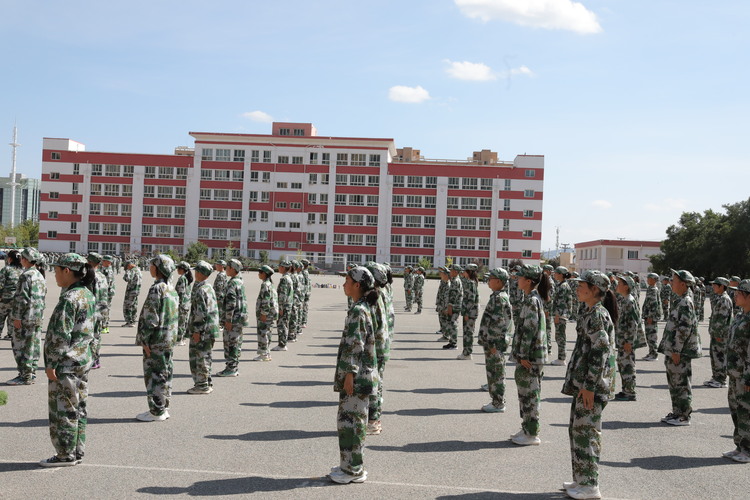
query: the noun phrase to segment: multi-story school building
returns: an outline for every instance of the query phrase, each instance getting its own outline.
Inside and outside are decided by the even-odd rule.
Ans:
[[[199,241],[205,243],[214,257],[230,252],[258,259],[264,251],[271,260],[302,255],[317,263],[337,267],[346,262],[387,261],[397,268],[426,258],[435,266],[444,265],[448,260],[462,264],[474,262],[491,266],[506,265],[515,258],[530,263],[539,261],[541,244],[544,156],[518,154],[512,162],[497,161],[497,154],[484,149],[466,160],[427,160],[412,148],[397,149],[393,139],[319,136],[310,123],[273,123],[271,135],[191,132],[195,148],[178,148],[170,155],[88,152],[83,144],[67,139],[44,138],[40,218],[40,250],[85,253],[90,251],[126,255],[172,250],[182,255],[189,244]]]

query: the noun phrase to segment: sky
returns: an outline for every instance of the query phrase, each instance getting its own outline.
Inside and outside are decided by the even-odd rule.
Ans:
[[[190,131],[269,134],[272,121],[313,122],[320,135],[393,138],[397,147],[415,147],[427,158],[464,159],[482,148],[497,151],[501,160],[512,161],[517,154],[545,155],[545,172],[542,250],[555,249],[557,228],[561,245],[608,238],[660,240],[682,212],[715,209],[750,198],[749,137],[750,1],[533,0],[215,1],[176,0],[115,2],[85,1],[0,0],[0,54],[4,63],[0,80],[0,136],[6,152],[0,152],[0,173],[10,174],[12,127],[18,125],[18,171],[32,177],[40,177],[42,137],[65,137],[84,143],[89,151],[171,154],[175,146],[192,146]]]

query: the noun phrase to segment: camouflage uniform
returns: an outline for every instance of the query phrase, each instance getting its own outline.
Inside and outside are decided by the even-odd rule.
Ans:
[[[378,381],[375,340],[372,316],[369,306],[364,299],[359,299],[348,312],[343,333],[338,350],[334,386],[334,391],[339,393],[337,424],[340,455],[340,469],[347,474],[357,476],[364,476],[363,454],[370,395],[376,394]],[[347,395],[343,388],[346,374],[354,374],[354,390],[352,395]]]
[[[289,318],[289,341],[293,342],[297,340],[297,336],[301,333],[301,313],[304,290],[304,286],[301,282],[301,274],[295,271],[289,275],[292,281],[293,295],[292,305]]]
[[[555,339],[558,349],[558,360],[566,360],[566,351],[565,351],[567,339],[566,334],[566,327],[568,319],[572,316],[573,306],[573,297],[571,289],[567,282],[564,280],[559,283],[555,289],[550,314],[553,320],[557,319],[555,326]]]
[[[556,284],[551,275],[544,274],[541,279],[547,279],[549,283],[549,300],[543,301],[545,318],[546,338],[546,344],[547,354],[551,356],[552,350],[552,330],[553,320],[552,315],[553,301],[556,291]]]
[[[671,284],[667,283],[662,283],[660,290],[659,295],[662,305],[662,316],[665,320],[669,317],[670,313],[670,308],[672,297],[672,289]]]
[[[89,285],[89,289],[93,294],[95,301],[94,330],[94,339],[92,344],[93,368],[99,368],[100,364],[100,359],[101,337],[104,326],[104,319],[108,314],[109,309],[108,302],[108,283],[106,277],[97,266],[95,273],[95,280]]]
[[[642,307],[642,318],[644,323],[646,338],[648,344],[649,352],[647,357],[656,359],[658,343],[658,326],[657,322],[661,319],[662,311],[662,305],[659,298],[659,293],[656,286],[647,286],[646,295]]]
[[[413,271],[409,269],[409,273],[405,271],[403,275],[405,296],[406,305],[404,310],[408,312],[412,310],[414,278]]]
[[[277,322],[278,347],[285,347],[287,344],[290,326],[289,321],[291,310],[293,303],[293,296],[294,292],[292,279],[288,271],[281,275],[279,283],[277,287],[278,302],[279,312]]]
[[[49,426],[50,436],[58,458],[64,461],[83,460],[85,448],[87,419],[88,374],[92,364],[91,345],[93,341],[95,302],[93,295],[80,281],[63,290],[47,327],[44,349],[44,361],[46,369],[53,369],[57,377],[56,381],[48,380]]]
[[[514,376],[516,382],[518,393],[520,414],[522,419],[522,428],[527,436],[538,436],[540,428],[540,418],[541,386],[547,351],[546,319],[543,302],[537,291],[533,289],[530,295],[524,294],[524,298],[520,305],[513,343],[512,354],[517,363]],[[521,365],[521,360],[528,360],[532,366],[529,370]]]
[[[444,332],[449,340],[449,344],[457,345],[458,320],[462,310],[463,292],[463,287],[460,279],[456,277],[449,280],[449,286],[447,292],[447,306],[452,306],[452,314],[448,315],[444,313],[445,328]]]
[[[732,322],[733,310],[732,304],[726,291],[715,299],[714,305],[709,322],[710,348],[712,379],[722,384],[726,381],[726,365],[727,343],[730,326]]]
[[[390,357],[391,333],[389,325],[385,293],[384,289],[380,289],[378,293],[379,296],[377,301],[370,309],[373,327],[378,375],[379,384],[377,390],[370,395],[369,402],[368,421],[379,421],[382,413],[383,393],[382,394],[384,370],[385,366]]]
[[[14,327],[12,341],[12,348],[19,373],[18,377],[28,383],[33,383],[36,377],[36,371],[41,352],[41,332],[43,320],[47,288],[45,279],[33,265],[23,271],[19,278],[13,301],[12,315],[13,321],[20,320],[21,324],[20,329]]]
[[[142,275],[141,271],[138,267],[134,266],[124,272],[123,279],[127,282],[123,306],[124,317],[126,324],[131,325],[135,324],[137,319],[137,302],[142,282]]]
[[[102,324],[101,329],[101,333],[109,333],[109,324],[111,305],[115,292],[114,270],[111,266],[107,267],[102,265],[98,268],[105,277],[106,279],[106,298],[107,308],[101,311],[101,320]]]
[[[730,327],[727,345],[727,374],[729,379],[728,401],[731,417],[734,425],[733,438],[737,450],[750,455],[750,391],[746,391],[750,384],[750,313],[744,312],[735,315]]]
[[[701,349],[700,338],[697,332],[697,324],[693,302],[689,294],[685,293],[671,310],[666,324],[658,351],[665,355],[665,364],[672,405],[672,413],[675,418],[682,418],[689,421],[692,410],[692,392],[690,382],[692,374],[691,359],[701,357]],[[676,365],[672,359],[672,353],[680,354],[680,361]]]
[[[701,279],[696,286],[696,290],[695,299],[697,321],[703,321],[704,318],[705,308],[706,290],[705,285]]]
[[[576,329],[578,334],[568,367],[562,393],[573,397],[570,414],[569,433],[573,479],[578,486],[598,486],[599,475],[598,471],[601,449],[602,413],[608,401],[613,398],[615,379],[615,343],[613,323],[608,312],[600,302],[590,308],[585,305],[577,322]],[[586,409],[579,394],[582,389],[593,392],[594,396],[593,409]]]
[[[513,336],[514,326],[511,303],[505,290],[493,291],[481,317],[478,333],[478,343],[484,347],[486,373],[489,393],[492,399],[493,406],[500,408],[505,408],[505,375],[506,353]]]
[[[190,313],[191,305],[191,301],[192,283],[188,282],[187,274],[184,274],[179,276],[175,285],[175,292],[177,293],[179,301],[179,305],[177,341],[182,342],[187,339],[188,334],[187,329],[187,324]]]
[[[224,322],[231,323],[231,330],[224,330],[223,338],[224,348],[224,354],[226,365],[225,372],[235,373],[238,371],[238,367],[243,339],[243,327],[246,326],[248,317],[247,312],[247,300],[243,280],[239,273],[228,281],[225,291],[225,295],[223,311],[224,317]]]
[[[622,392],[626,397],[634,398],[636,394],[636,374],[635,353],[636,347],[641,347],[638,343],[638,333],[643,327],[640,312],[633,296],[629,293],[623,297],[619,305],[618,318],[615,330],[615,337],[617,349],[617,367],[621,377],[622,383]],[[630,344],[630,352],[626,352],[625,348],[625,344]]]
[[[447,328],[445,316],[443,312],[448,306],[447,298],[448,296],[448,290],[450,285],[449,281],[445,281],[441,279],[436,296],[436,310],[438,314],[439,326],[439,331],[442,333],[442,337],[447,340],[450,340],[447,332],[448,328]]]
[[[262,282],[260,288],[256,301],[256,314],[258,334],[258,344],[257,355],[268,355],[272,332],[271,329],[278,316],[279,305],[277,293],[269,277]],[[264,314],[266,318],[264,322],[261,318]]]
[[[416,314],[420,314],[422,310],[423,300],[423,293],[425,278],[423,273],[419,273],[414,276],[413,286],[413,290],[414,302],[417,306]]]
[[[301,314],[301,326],[306,327],[308,322],[309,304],[310,299],[311,295],[312,285],[307,267],[304,267],[301,273],[302,281],[304,285],[303,292],[303,298]]]
[[[166,279],[158,278],[150,288],[141,310],[135,344],[150,348],[150,355],[146,356],[145,349],[143,359],[144,381],[146,386],[149,409],[151,414],[157,416],[164,414],[168,409],[171,396],[173,368],[173,348],[177,334],[179,300],[173,287]]]
[[[0,271],[0,333],[1,335],[7,319],[8,331],[8,336],[12,337],[13,331],[12,309],[13,301],[17,287],[18,281],[22,272],[22,268],[6,264]]]
[[[223,270],[218,272],[213,283],[213,286],[217,302],[219,309],[219,313],[222,318],[224,315],[223,307],[226,290],[227,282],[228,280],[226,272]]]
[[[212,387],[211,369],[212,365],[212,349],[220,331],[218,306],[214,290],[207,280],[201,281],[196,280],[193,285],[191,293],[191,307],[188,325],[189,345],[189,360],[190,368],[195,387],[201,388]],[[194,337],[197,333],[200,339],[196,342]]]
[[[468,356],[472,354],[473,350],[473,341],[476,319],[478,318],[479,302],[478,282],[470,279],[462,279],[462,291],[461,316],[463,319],[463,355]]]
[[[567,282],[571,291],[572,301],[571,299],[572,307],[569,319],[573,321],[577,321],[577,311],[581,308],[581,304],[578,300],[577,295],[577,291],[579,284],[576,280],[570,280]]]

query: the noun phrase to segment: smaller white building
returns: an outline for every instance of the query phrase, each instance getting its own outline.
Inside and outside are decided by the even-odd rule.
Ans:
[[[631,240],[596,240],[574,244],[576,260],[575,268],[579,273],[588,270],[598,270],[604,272],[610,272],[621,273],[625,271],[630,271],[640,276],[642,281],[649,272],[650,262],[649,257],[660,253],[660,242]]]

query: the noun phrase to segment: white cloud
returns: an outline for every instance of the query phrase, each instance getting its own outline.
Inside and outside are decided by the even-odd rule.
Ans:
[[[511,69],[510,74],[514,76],[520,75],[532,77],[535,76],[535,75],[532,70],[525,66],[520,66],[519,68],[515,68]]]
[[[609,201],[603,200],[596,200],[591,203],[594,207],[602,209],[608,209],[612,207],[613,205]]]
[[[248,112],[243,113],[242,116],[256,122],[267,123],[272,123],[273,121],[272,116],[262,111],[256,111]]]
[[[397,102],[412,103],[419,103],[430,99],[429,92],[421,86],[411,87],[398,85],[390,88],[388,96],[390,100]]]
[[[474,63],[466,61],[459,62],[455,61],[445,60],[449,65],[446,71],[451,77],[462,80],[477,81],[489,81],[494,80],[498,77],[493,72],[491,68],[483,63]]]
[[[644,209],[651,211],[684,211],[687,209],[687,205],[686,201],[682,199],[677,199],[667,198],[662,200],[660,204],[652,203],[648,203],[644,205]]]
[[[589,10],[582,3],[569,0],[454,0],[456,4],[464,15],[471,18],[477,18],[485,22],[496,20],[511,22],[523,26],[551,29],[561,29],[573,31],[580,34],[588,34],[599,33],[603,31],[595,13]]]

